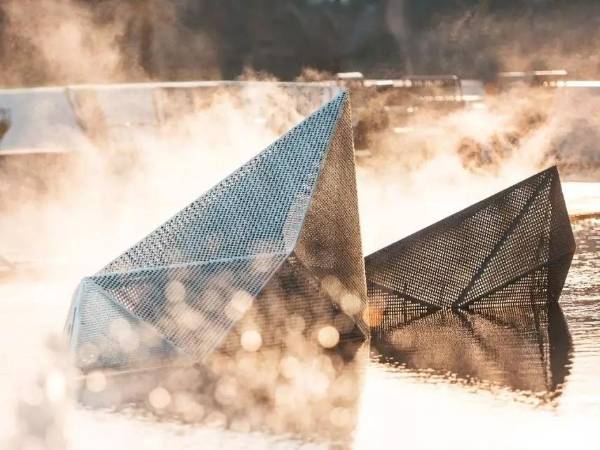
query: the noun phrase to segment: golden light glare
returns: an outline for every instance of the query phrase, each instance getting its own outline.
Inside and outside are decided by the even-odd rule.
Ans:
[[[239,320],[251,307],[253,303],[253,297],[246,291],[241,290],[234,293],[228,305],[226,310],[226,314],[233,320]]]
[[[148,397],[149,402],[152,407],[159,410],[167,407],[171,402],[171,396],[168,390],[164,388],[159,386],[151,391]]]
[[[370,307],[366,307],[363,312],[363,319],[366,324],[371,327],[376,327],[381,324],[382,318],[383,320],[383,315],[382,311],[376,308]]]
[[[165,286],[165,297],[169,303],[178,303],[184,301],[186,296],[186,289],[184,285],[180,281],[176,280],[172,280]]]
[[[107,381],[105,376],[102,372],[98,371],[93,371],[87,375],[86,380],[86,389],[91,392],[98,393],[104,391],[107,385]]]
[[[67,385],[65,377],[62,373],[56,370],[54,370],[49,372],[46,378],[46,395],[49,400],[53,402],[59,401],[65,397]]]
[[[205,319],[203,314],[188,307],[177,319],[178,323],[190,330],[195,330],[199,328],[204,322],[205,324]]]
[[[342,284],[338,278],[329,274],[328,276],[324,277],[322,281],[322,287],[332,298],[337,299],[341,294],[343,290]]]
[[[318,335],[318,341],[321,346],[325,348],[333,348],[338,344],[340,336],[338,330],[334,327],[330,325],[323,327],[319,330]]]
[[[345,293],[340,300],[340,305],[342,309],[347,315],[352,316],[356,315],[360,312],[362,308],[361,301],[359,297],[353,294],[349,293]]]
[[[300,370],[301,365],[297,358],[293,356],[285,356],[280,363],[280,371],[282,375],[286,378],[291,379],[297,375]]]
[[[262,345],[262,336],[258,331],[254,330],[248,330],[243,332],[241,338],[241,345],[243,349],[250,352],[254,352],[260,349]]]
[[[225,376],[219,381],[215,390],[215,398],[219,403],[223,405],[227,405],[231,404],[235,401],[238,396],[238,392],[237,383],[234,378]]]

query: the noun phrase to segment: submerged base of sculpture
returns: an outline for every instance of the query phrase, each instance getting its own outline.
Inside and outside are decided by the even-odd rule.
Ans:
[[[483,388],[500,387],[523,392],[543,402],[551,400],[560,393],[560,388],[569,372],[572,344],[567,325],[559,305],[553,303],[548,305],[538,304],[503,307],[491,307],[479,306],[472,311],[441,309],[424,312],[408,307],[386,314],[373,332],[371,343],[378,360],[418,373],[422,371],[429,378],[433,375]]]
[[[214,322],[209,308],[200,310],[178,302],[163,304],[157,313],[166,318],[177,316],[179,325],[186,331],[196,331],[193,335],[195,345],[214,348],[212,352],[224,355],[233,354],[240,350],[253,352],[261,348],[285,347],[293,340],[313,343],[327,349],[336,347],[339,342],[364,341],[365,335],[348,313],[339,305],[335,295],[327,291],[322,281],[307,270],[293,255],[285,260],[255,299],[246,291],[230,290],[229,279],[221,286],[228,298],[224,313],[227,323]],[[203,360],[204,356],[183,352],[157,332],[156,328],[130,315],[115,302],[108,301],[105,296],[94,293],[94,283],[85,280],[80,286],[78,295],[87,298],[73,310],[74,317],[70,324],[80,328],[66,330],[73,336],[87,343],[75,348],[76,362],[79,369],[88,370],[96,368],[125,368],[129,369],[193,363]],[[355,303],[352,307],[359,309],[361,305],[359,297],[351,296]],[[224,327],[228,327],[226,338],[222,338]],[[169,289],[176,290],[177,283]]]
[[[504,307],[512,305],[547,304],[557,302],[565,280],[575,248],[575,244],[557,170],[554,166],[433,225],[366,257],[365,263],[371,322],[377,325],[378,318],[390,317],[395,310],[426,311],[442,309],[472,309],[482,305]]]

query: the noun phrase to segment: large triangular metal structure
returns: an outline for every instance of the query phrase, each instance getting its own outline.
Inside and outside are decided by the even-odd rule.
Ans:
[[[150,359],[180,355],[199,362],[218,349],[225,351],[238,349],[245,332],[250,331],[253,342],[259,338],[263,345],[280,343],[291,318],[300,319],[304,332],[313,337],[326,326],[335,327],[339,335],[361,335],[368,331],[362,319],[366,293],[358,214],[350,109],[347,93],[342,92],[254,158],[94,275],[83,279],[75,295],[67,323],[67,331],[80,368],[146,365]],[[341,304],[341,298],[356,300]]]
[[[552,167],[389,246],[368,256],[365,260],[369,305],[372,318],[385,317],[390,320],[390,311],[410,304],[416,318],[428,309],[471,309],[481,305],[496,306],[557,302],[567,275],[575,248],[575,243],[556,168]]]

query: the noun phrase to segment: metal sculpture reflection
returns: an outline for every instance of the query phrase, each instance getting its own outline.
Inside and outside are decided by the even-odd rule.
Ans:
[[[543,400],[551,400],[561,393],[560,389],[569,371],[570,356],[572,351],[571,339],[565,319],[558,304],[530,304],[532,305],[503,308],[478,308],[472,311],[456,310],[416,311],[406,306],[384,318],[382,326],[373,333],[372,343],[378,359],[387,364],[401,365],[409,370],[428,371],[428,376],[435,375],[459,379],[472,384],[492,386],[500,386],[534,395]]]

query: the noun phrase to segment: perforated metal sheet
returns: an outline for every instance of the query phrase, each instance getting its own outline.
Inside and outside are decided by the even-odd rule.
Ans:
[[[552,303],[558,300],[575,248],[574,240],[561,189],[557,169],[553,167],[383,249],[365,259],[369,301],[372,316],[377,324],[379,318],[395,321],[384,312],[409,305],[412,310],[471,308],[479,304],[503,306],[513,304]]]
[[[199,361],[222,346],[235,324],[247,317],[264,317],[268,309],[270,316],[259,329],[265,343],[276,341],[270,337],[287,316],[287,309],[302,315],[307,332],[326,323],[338,327],[341,335],[367,329],[362,321],[362,310],[367,304],[357,205],[350,112],[347,94],[343,91],[332,100],[261,153],[93,276],[84,279],[74,299],[67,328],[81,366],[138,364],[140,358],[134,345],[130,345],[129,357],[123,356],[123,342],[116,339],[112,324],[118,318],[125,319],[121,326],[135,334],[140,324],[148,326],[163,338],[151,346],[152,352],[167,355],[181,353]],[[345,312],[339,305],[341,299],[352,295],[358,303]],[[333,293],[321,285],[331,283],[336,280],[337,290]],[[278,301],[283,305],[276,316],[271,306]],[[225,344],[230,347],[240,343],[230,339]],[[253,327],[262,320],[252,320]]]

